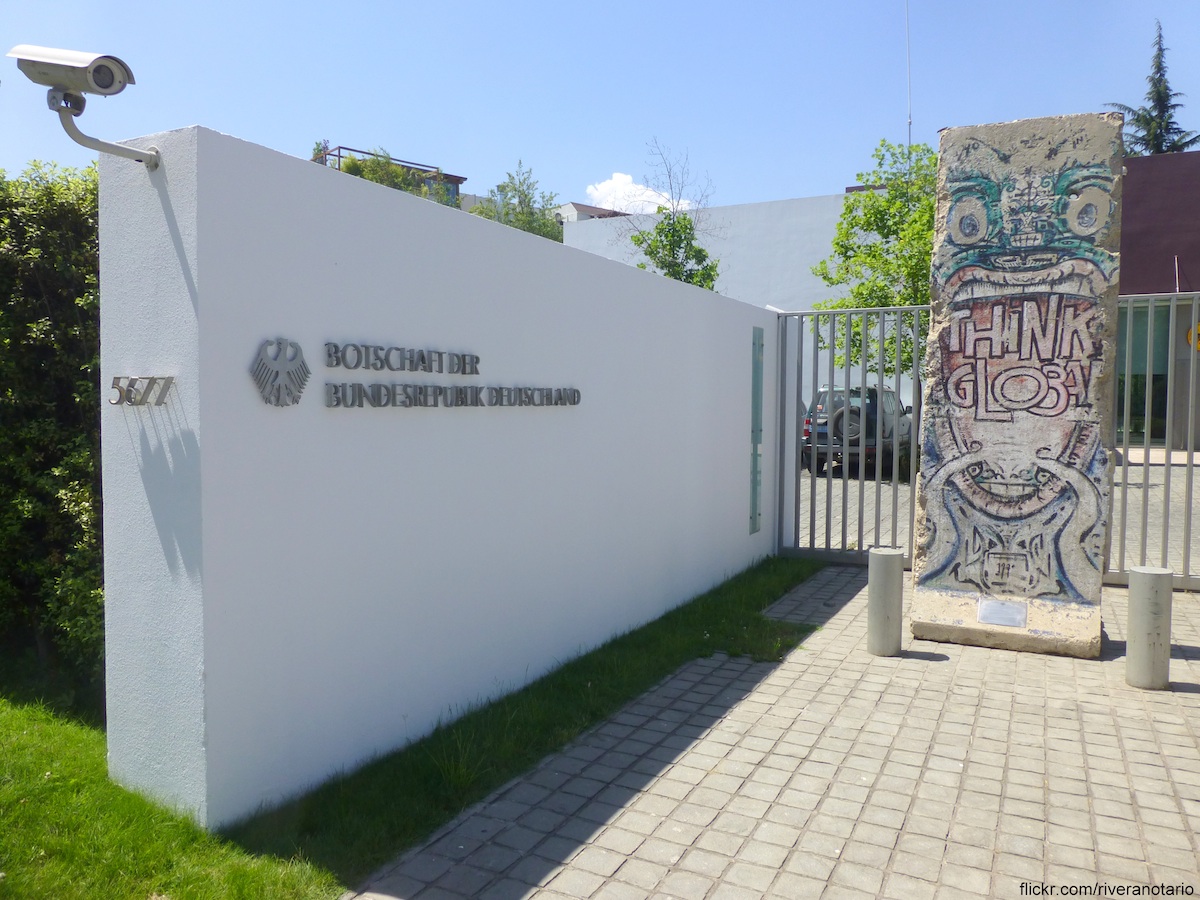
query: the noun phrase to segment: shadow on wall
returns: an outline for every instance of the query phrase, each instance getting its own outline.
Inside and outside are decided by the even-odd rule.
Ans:
[[[181,272],[186,284],[193,310],[198,310],[198,291],[185,243],[169,194],[167,184],[163,177],[155,181],[155,187],[162,205],[164,216],[164,221],[168,229]]]
[[[183,427],[173,401],[161,410],[147,410],[137,416],[140,474],[166,562],[172,575],[178,575],[181,567],[189,577],[199,577],[201,553],[200,472],[199,444],[194,429]]]

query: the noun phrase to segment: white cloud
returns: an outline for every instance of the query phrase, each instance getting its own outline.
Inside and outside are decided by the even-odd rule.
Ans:
[[[654,213],[659,205],[669,206],[669,197],[647,186],[635,183],[632,176],[624,173],[614,172],[611,178],[596,184],[588,185],[586,189],[589,204],[600,207],[630,213]],[[681,205],[685,208],[690,205],[686,201]]]

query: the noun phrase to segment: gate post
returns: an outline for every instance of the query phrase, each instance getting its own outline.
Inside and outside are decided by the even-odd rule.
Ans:
[[[877,656],[897,656],[901,654],[902,621],[903,549],[895,547],[875,547],[870,549],[868,561],[868,652]]]
[[[1129,592],[1127,637],[1126,683],[1134,687],[1163,691],[1169,687],[1169,669],[1171,636],[1172,594],[1172,571],[1166,568],[1131,566],[1129,572]]]

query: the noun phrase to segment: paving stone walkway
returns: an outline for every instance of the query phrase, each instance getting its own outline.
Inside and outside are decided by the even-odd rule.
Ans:
[[[1094,896],[1117,896],[1118,886],[1171,885],[1200,892],[1200,596],[1175,594],[1170,692],[1139,691],[1124,684],[1126,591],[1104,588],[1104,656],[1088,661],[912,640],[906,625],[903,656],[880,659],[867,654],[865,569],[829,568],[772,606],[771,615],[822,626],[780,665],[719,657],[690,663],[614,717],[452,822],[431,840],[378,871],[356,896],[362,900],[457,898],[713,898],[1018,898],[1031,895],[1027,881],[1058,888],[1100,885]]]

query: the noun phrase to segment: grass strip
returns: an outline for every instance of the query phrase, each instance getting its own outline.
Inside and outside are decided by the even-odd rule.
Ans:
[[[55,714],[40,705],[19,705],[0,698],[0,873],[0,899],[13,900],[17,898],[171,900],[222,898],[337,898],[341,888],[335,876],[295,857],[287,859],[260,858],[117,786],[107,778],[104,732]]]
[[[690,602],[571,661],[520,690],[467,712],[423,739],[279,807],[229,829],[226,834],[248,850],[288,858],[297,855],[327,868],[348,884],[353,884],[543,758],[605,719],[689,661],[718,652],[777,662],[812,629],[765,618],[760,611],[821,567],[811,561],[771,557]]]
[[[85,715],[52,710],[33,699],[40,696],[60,707],[72,700],[70,692],[48,681],[40,691],[30,667],[9,659],[0,664],[0,898],[130,898],[134,900],[205,900],[209,898],[333,898],[377,868],[587,729],[598,724],[690,660],[719,652],[769,661],[780,660],[811,629],[764,618],[759,612],[820,567],[811,561],[775,558],[762,562],[689,603],[574,660],[515,693],[470,711],[422,740],[216,836],[107,780],[104,733]]]

